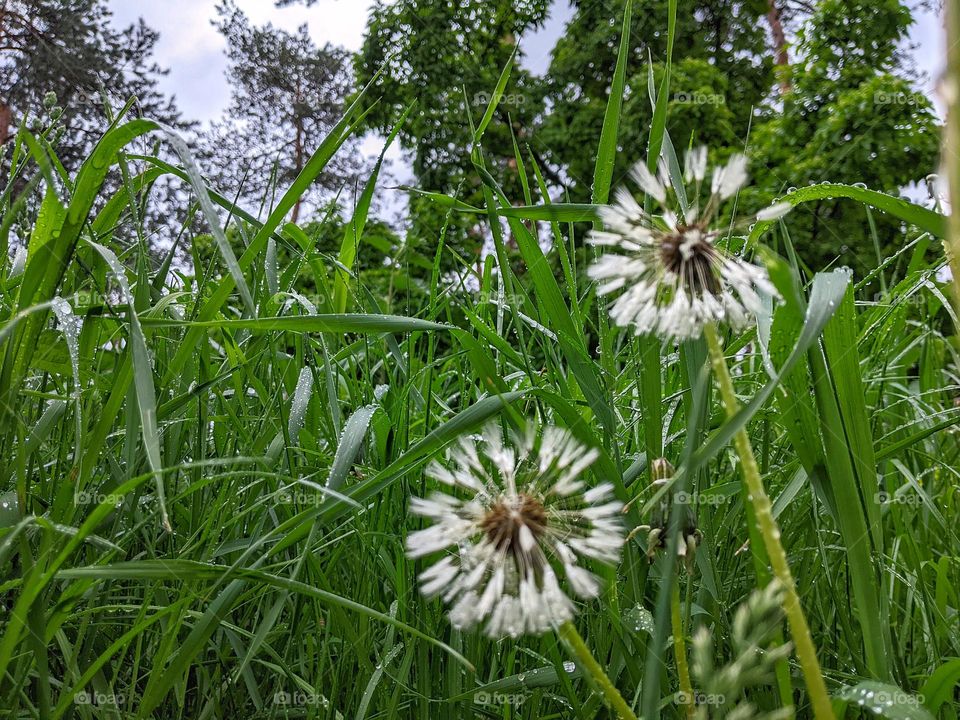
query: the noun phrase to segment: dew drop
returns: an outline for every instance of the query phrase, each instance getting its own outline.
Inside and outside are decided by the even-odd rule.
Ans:
[[[637,633],[643,632],[652,634],[654,630],[654,621],[652,613],[641,605],[638,604],[624,613],[624,621],[627,626],[632,632]]]
[[[79,337],[82,330],[82,320],[74,314],[70,304],[61,297],[57,296],[52,300],[52,308],[56,316],[60,329],[63,333],[68,348],[74,379],[74,393],[79,397],[81,386],[79,368]]]
[[[307,409],[313,388],[313,377],[309,367],[303,367],[298,379],[291,405],[288,424],[288,431],[291,441],[295,440],[303,426]]]

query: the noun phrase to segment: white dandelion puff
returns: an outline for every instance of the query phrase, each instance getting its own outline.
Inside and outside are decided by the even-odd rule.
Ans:
[[[726,166],[715,168],[711,191],[718,196],[721,201],[731,197],[743,187],[747,180],[747,159],[741,154],[734,154],[729,160]]]
[[[707,173],[707,150],[701,147],[689,151],[684,162],[684,178],[695,185],[685,193],[690,202],[685,212],[675,212],[666,206],[672,189],[663,161],[656,177],[641,163],[632,168],[631,177],[643,191],[659,203],[663,211],[658,218],[645,211],[629,189],[617,189],[614,203],[599,209],[605,231],[592,231],[588,239],[592,244],[609,248],[588,270],[588,275],[599,283],[597,291],[600,295],[619,293],[608,311],[616,325],[632,326],[637,334],[653,333],[667,339],[686,339],[699,336],[708,322],[724,322],[739,330],[762,308],[761,293],[776,296],[765,269],[728,253],[717,241],[726,238],[737,225],[716,228],[710,227],[723,201],[735,195],[747,183],[747,161],[743,155],[733,155],[725,166],[713,170],[709,196],[702,208],[699,203],[700,187]],[[754,219],[764,221],[776,220],[791,210],[790,203],[777,203],[759,212]]]
[[[685,155],[685,178],[687,182],[693,181],[700,182],[704,179],[707,167],[707,151],[705,146],[701,146],[690,151]]]
[[[414,559],[446,549],[450,552],[419,575],[421,590],[427,596],[439,595],[450,605],[449,620],[461,630],[483,624],[485,633],[492,638],[544,633],[574,618],[575,604],[562,585],[566,585],[577,598],[590,599],[600,594],[600,580],[579,562],[586,558],[612,564],[618,560],[624,537],[620,521],[622,505],[613,498],[613,486],[607,482],[587,489],[581,474],[597,459],[598,451],[582,446],[567,431],[554,427],[505,440],[497,425],[488,425],[481,437],[463,438],[448,451],[445,463],[432,462],[427,474],[459,494],[435,492],[428,499],[412,498],[410,512],[434,521],[428,528],[411,533],[407,539],[407,554]]]
[[[648,194],[662,204],[666,202],[666,184],[652,174],[643,162],[637,162],[633,168],[631,175],[644,192]]]

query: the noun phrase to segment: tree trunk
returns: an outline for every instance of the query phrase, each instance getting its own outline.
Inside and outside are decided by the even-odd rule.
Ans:
[[[790,91],[791,87],[788,76],[789,59],[785,34],[781,18],[781,12],[776,0],[768,0],[768,8],[767,19],[771,30],[773,42],[775,69],[778,78],[781,95],[785,94]]]
[[[298,118],[296,122],[295,151],[295,176],[298,176],[303,169],[303,157],[304,151],[303,147],[304,143],[303,137],[302,120]],[[291,221],[294,225],[297,223],[299,218],[302,199],[299,195],[294,206]]]
[[[12,108],[5,103],[0,102],[0,146],[4,145],[11,137],[10,129],[13,123]]]

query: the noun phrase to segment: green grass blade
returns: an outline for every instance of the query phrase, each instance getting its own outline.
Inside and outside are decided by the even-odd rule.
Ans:
[[[622,105],[624,95],[626,75],[631,43],[631,26],[632,0],[627,0],[624,6],[620,40],[616,64],[603,122],[594,170],[592,193],[592,203],[597,204],[605,204],[609,197],[616,158]]]

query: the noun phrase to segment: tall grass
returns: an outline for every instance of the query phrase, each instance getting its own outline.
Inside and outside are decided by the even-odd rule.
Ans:
[[[420,598],[413,581],[420,565],[404,556],[408,498],[428,491],[421,468],[452,440],[494,418],[513,426],[525,419],[562,425],[601,453],[590,480],[614,482],[632,528],[645,523],[663,498],[693,495],[701,542],[692,563],[680,567],[667,554],[650,564],[642,533],[631,540],[601,599],[582,608],[577,625],[591,652],[639,715],[686,718],[671,634],[671,613],[688,642],[702,627],[696,668],[721,667],[741,654],[744,632],[733,626],[737,606],[770,580],[731,441],[740,428],[750,437],[837,716],[955,717],[960,663],[958,537],[957,347],[931,241],[945,235],[941,214],[883,194],[838,184],[803,188],[782,198],[798,207],[821,198],[845,198],[902,219],[908,244],[882,267],[889,291],[877,299],[870,281],[839,270],[807,278],[796,264],[787,220],[753,226],[747,244],[763,255],[783,299],[751,331],[721,337],[740,409],[728,420],[709,376],[704,342],[664,345],[612,327],[567,242],[570,223],[591,223],[610,190],[619,119],[618,91],[612,93],[597,151],[594,205],[516,205],[486,172],[482,136],[495,108],[478,120],[472,154],[487,207],[470,209],[451,196],[431,196],[451,213],[472,212],[486,221],[496,245],[473,294],[440,286],[441,267],[452,255],[439,237],[427,300],[416,305],[372,292],[355,260],[377,175],[371,176],[336,258],[318,251],[302,229],[284,222],[293,205],[361,120],[362,96],[262,218],[206,187],[182,140],[149,120],[118,120],[73,178],[60,171],[54,147],[23,129],[17,139],[2,204],[1,247],[37,188],[44,187],[22,272],[0,257],[0,413],[0,713],[16,718],[282,718],[612,717],[555,636],[496,642],[449,627],[440,603]],[[162,175],[184,180],[215,238],[219,256],[183,283],[171,253],[157,263],[140,210]],[[760,712],[812,713],[799,668],[788,652],[776,651],[777,667],[752,684],[731,685]],[[655,495],[647,468],[662,455],[678,466],[672,484]],[[149,135],[164,143],[179,161],[130,154],[135,139]],[[648,148],[676,160],[662,113],[657,112]],[[518,149],[517,164],[527,186],[541,179],[535,162]],[[700,697],[701,717],[723,717],[736,697],[716,704]],[[126,178],[114,195],[104,196],[104,179],[121,169]],[[301,273],[310,268],[317,292],[303,299]],[[694,679],[694,690],[720,687],[717,673]],[[665,109],[670,73],[652,94]],[[625,40],[613,84],[623,88]],[[790,639],[784,624],[770,641],[781,647]]]

